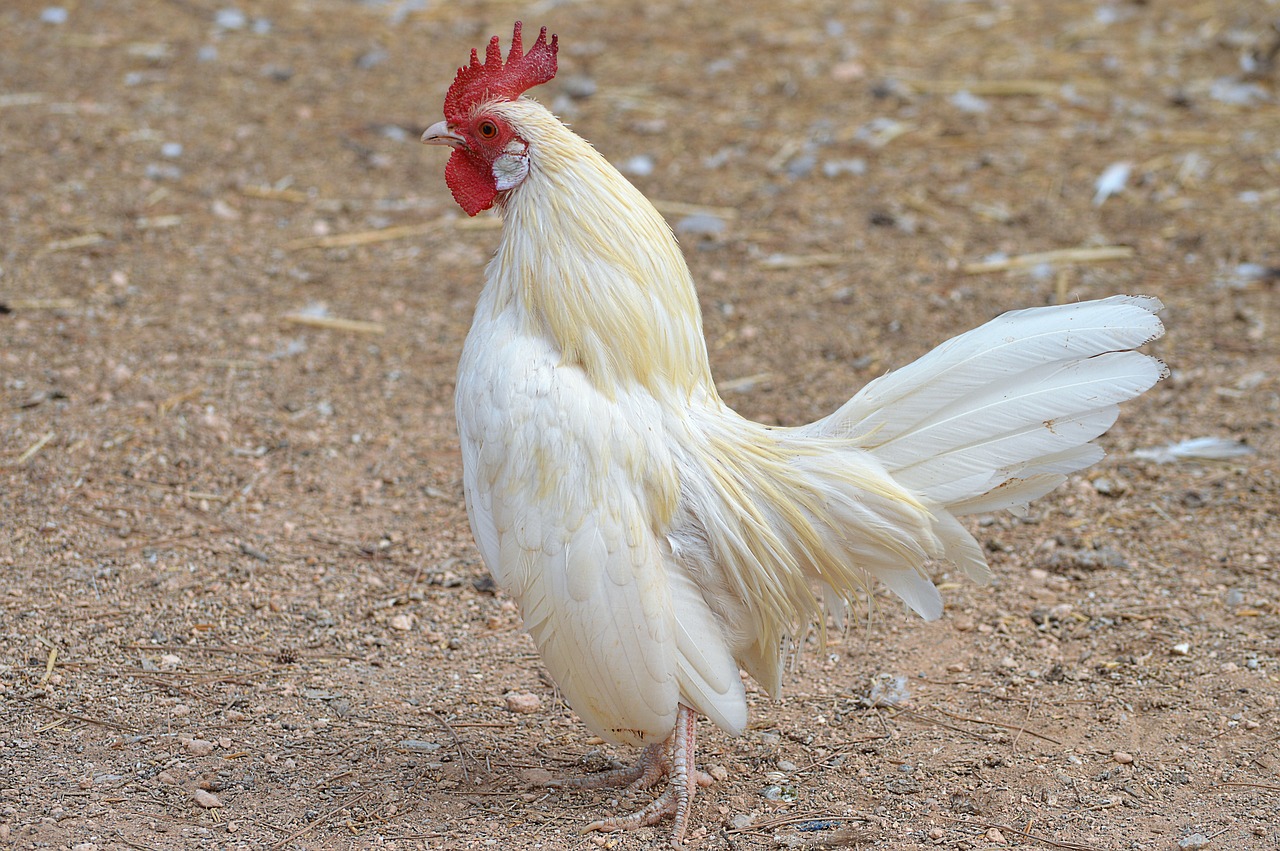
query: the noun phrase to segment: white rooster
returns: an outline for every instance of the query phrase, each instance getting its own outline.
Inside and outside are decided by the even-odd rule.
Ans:
[[[950,561],[981,582],[989,574],[981,548],[957,516],[1024,506],[1104,455],[1091,441],[1113,424],[1119,404],[1151,388],[1166,373],[1160,361],[1132,350],[1162,334],[1155,298],[1126,297],[1009,312],[871,383],[834,413],[803,428],[771,428],[741,418],[720,399],[711,376],[694,285],[672,231],[654,207],[599,153],[523,92],[555,76],[557,40],[543,32],[526,54],[518,22],[505,64],[495,35],[482,63],[474,51],[446,94],[443,120],[423,133],[425,143],[452,146],[445,180],[469,216],[494,206],[505,219],[500,244],[489,266],[459,367],[456,401],[468,512],[477,546],[499,585],[515,598],[551,676],[588,728],[609,741],[646,748],[634,769],[610,772],[593,782],[667,787],[638,813],[593,822],[587,829],[629,829],[673,818],[672,844],[682,843],[700,774],[694,765],[696,715],[703,714],[731,735],[747,727],[742,668],[775,695],[780,688],[783,643],[822,616],[824,595],[849,601],[879,580],[927,620],[941,616],[943,603],[926,570],[933,561]]]

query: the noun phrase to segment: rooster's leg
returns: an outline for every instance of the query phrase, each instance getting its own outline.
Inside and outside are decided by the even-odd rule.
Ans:
[[[703,780],[694,763],[696,743],[696,712],[680,704],[675,730],[662,747],[669,750],[667,758],[663,761],[669,784],[665,791],[644,808],[629,815],[598,820],[586,826],[582,832],[630,830],[654,824],[668,817],[673,818],[671,841],[673,846],[680,847],[686,832],[690,805],[697,787]],[[646,758],[652,751],[646,748]]]

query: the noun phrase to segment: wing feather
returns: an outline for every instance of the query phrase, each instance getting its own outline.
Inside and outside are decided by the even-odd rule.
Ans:
[[[670,450],[652,424],[663,416],[651,397],[604,398],[574,369],[563,367],[534,340],[511,340],[511,351],[489,350],[485,357],[507,357],[522,364],[474,381],[474,373],[460,380],[458,407],[468,508],[478,548],[498,583],[520,603],[526,625],[553,679],[589,728],[610,741],[638,744],[664,739],[672,730],[681,701],[735,733],[746,727],[745,695],[723,626],[669,546],[664,530],[679,490]]]

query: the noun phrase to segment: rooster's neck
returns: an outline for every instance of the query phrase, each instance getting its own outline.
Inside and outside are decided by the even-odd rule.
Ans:
[[[522,99],[504,106],[530,146],[528,178],[505,199],[503,239],[487,275],[496,310],[518,310],[528,332],[550,337],[561,352],[565,363],[581,367],[600,389],[612,396],[617,388],[639,385],[655,395],[714,393],[694,285],[675,238],[664,219],[644,197],[593,148],[538,104]]]

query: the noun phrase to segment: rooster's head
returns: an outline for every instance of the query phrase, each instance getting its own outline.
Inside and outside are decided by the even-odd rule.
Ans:
[[[548,44],[545,26],[528,53],[522,51],[521,22],[516,22],[510,50],[504,65],[498,36],[494,36],[488,44],[484,64],[473,48],[469,65],[460,68],[446,96],[444,106],[445,119],[427,128],[422,137],[423,143],[448,145],[454,148],[446,167],[446,181],[456,201],[471,216],[492,207],[499,194],[518,186],[528,173],[528,143],[493,107],[517,98],[528,89],[554,78],[557,68],[558,39],[554,34]]]

